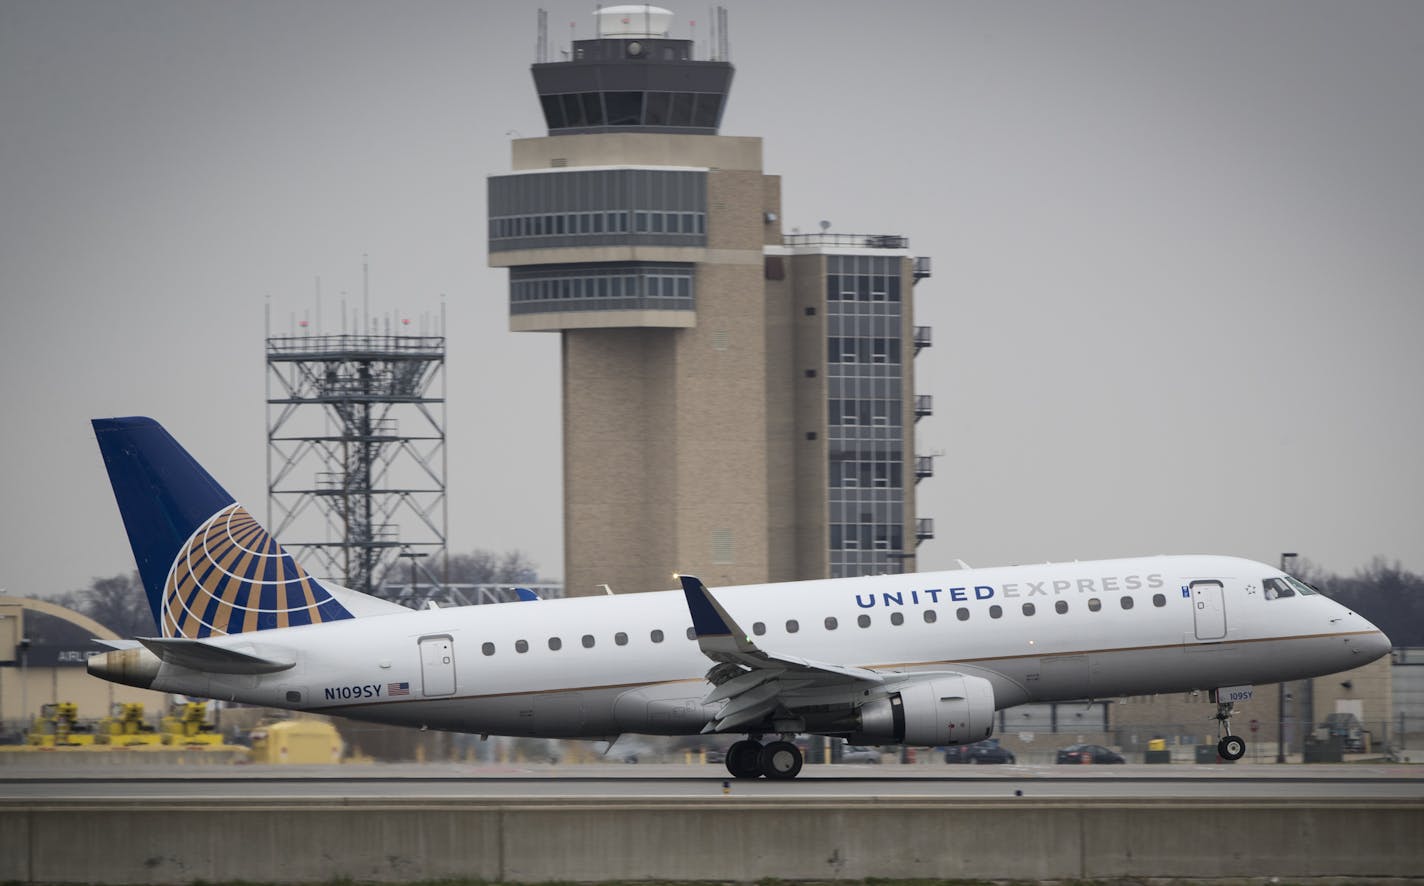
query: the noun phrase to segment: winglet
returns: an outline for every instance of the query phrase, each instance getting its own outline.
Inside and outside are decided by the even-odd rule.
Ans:
[[[710,655],[714,652],[753,652],[758,651],[755,645],[698,578],[683,574],[680,578],[693,624],[694,633],[703,652]]]
[[[514,590],[518,601],[525,602],[539,601],[541,599],[532,589],[521,587],[515,587]]]

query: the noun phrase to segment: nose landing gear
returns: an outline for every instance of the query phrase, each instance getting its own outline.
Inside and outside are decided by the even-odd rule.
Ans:
[[[1231,733],[1230,720],[1234,712],[1234,702],[1221,702],[1213,691],[1213,699],[1217,704],[1217,711],[1214,718],[1218,721],[1218,729],[1219,741],[1217,747],[1218,754],[1223,760],[1234,761],[1243,757],[1246,749],[1246,744],[1244,739]]]

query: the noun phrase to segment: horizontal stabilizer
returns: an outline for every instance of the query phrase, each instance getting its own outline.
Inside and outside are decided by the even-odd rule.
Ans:
[[[115,650],[122,650],[127,649],[138,648],[142,645],[136,640],[126,639],[113,639],[91,638],[90,642]]]
[[[279,661],[256,656],[212,644],[202,640],[182,638],[140,638],[139,641],[165,663],[209,673],[256,675],[280,672],[293,667],[295,661]]]

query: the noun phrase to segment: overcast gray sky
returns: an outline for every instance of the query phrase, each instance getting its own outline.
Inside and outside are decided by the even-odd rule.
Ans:
[[[1189,551],[1237,554],[1271,562],[1285,549],[1346,573],[1378,554],[1424,570],[1424,173],[1424,4],[1413,2],[728,2],[734,84],[722,132],[764,137],[767,170],[783,175],[784,225],[810,232],[824,218],[838,231],[906,234],[936,272],[916,289],[917,322],[934,326],[935,346],[918,357],[918,390],[935,395],[936,414],[917,425],[919,453],[943,452],[936,477],[920,486],[920,516],[936,517],[938,538],[921,549],[920,569]],[[0,587],[17,594],[60,592],[133,567],[88,418],[143,413],[160,419],[238,499],[266,513],[264,302],[269,296],[279,328],[313,305],[314,278],[322,277],[328,318],[343,291],[359,302],[362,253],[370,254],[373,313],[448,313],[451,550],[523,548],[549,577],[562,575],[557,336],[508,333],[505,272],[486,268],[484,177],[508,169],[510,135],[544,135],[531,80],[536,3],[177,0],[0,0]],[[591,35],[593,3],[549,2],[551,43]],[[707,8],[671,4],[678,36],[706,37]]]

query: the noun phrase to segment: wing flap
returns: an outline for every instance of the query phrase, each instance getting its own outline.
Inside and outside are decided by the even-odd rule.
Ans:
[[[722,732],[778,720],[792,720],[795,708],[807,699],[856,684],[879,686],[902,675],[886,674],[863,668],[813,660],[761,650],[701,582],[694,576],[680,576],[700,651],[717,665],[710,670],[707,678],[716,685],[703,700],[707,703],[725,702],[715,719],[704,728],[704,732]]]

